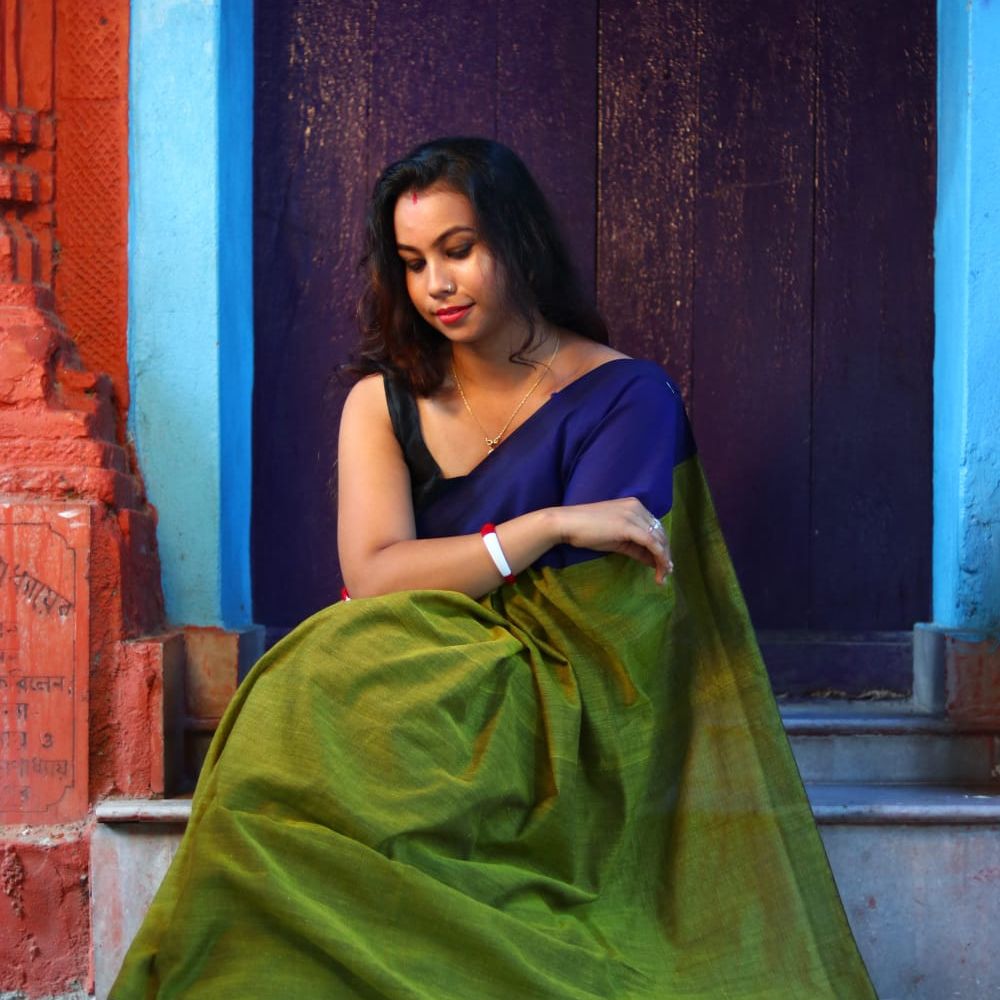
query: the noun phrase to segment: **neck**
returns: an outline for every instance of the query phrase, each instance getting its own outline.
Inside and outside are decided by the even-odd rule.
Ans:
[[[546,323],[540,321],[536,326],[536,344],[520,358],[511,362],[510,356],[523,340],[526,331],[519,330],[504,342],[493,341],[489,344],[452,344],[452,361],[463,382],[483,387],[501,388],[522,382],[536,373],[537,365],[524,364],[528,362],[542,363],[547,362],[557,342],[558,333]]]

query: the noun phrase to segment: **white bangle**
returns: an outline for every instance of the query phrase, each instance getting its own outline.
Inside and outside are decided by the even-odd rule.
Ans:
[[[482,526],[480,532],[487,550],[499,573],[506,583],[513,583],[516,579],[502,549],[495,527],[491,522]]]

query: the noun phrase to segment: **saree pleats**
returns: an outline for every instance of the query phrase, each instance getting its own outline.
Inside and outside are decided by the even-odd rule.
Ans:
[[[514,998],[874,998],[846,921],[776,708],[696,457],[675,469],[673,509],[664,522],[673,543],[674,577],[658,588],[649,569],[617,555],[530,573],[477,602],[451,592],[417,591],[342,603],[317,613],[262,658],[237,694],[212,744],[183,843],[114,987],[111,997],[326,997],[364,1000],[510,1000]]]

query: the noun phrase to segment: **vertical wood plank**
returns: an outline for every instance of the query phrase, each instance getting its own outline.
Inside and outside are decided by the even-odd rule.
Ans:
[[[371,29],[368,0],[344,0],[333,5],[321,0],[257,0],[255,30],[256,97],[255,108],[255,361],[252,546],[255,619],[270,625],[294,625],[314,610],[337,599],[339,588],[335,522],[336,434],[344,392],[333,372],[356,343],[355,307],[360,290],[357,270],[365,202],[365,128],[371,72]]]
[[[472,5],[462,0],[439,0],[433,4],[416,0],[374,3],[373,78],[368,142],[369,160],[369,188],[384,167],[420,142],[447,135],[494,136],[496,127],[497,0],[483,0]]]
[[[496,137],[520,154],[547,196],[578,269],[585,288],[594,293],[596,234],[597,54],[597,1],[583,0],[570,5],[554,0],[502,0],[499,6],[497,56],[498,89]]]
[[[611,0],[600,4],[599,35],[598,257],[597,300],[611,327],[614,345],[628,353],[660,362],[677,379],[689,397],[694,228],[693,207],[697,134],[697,21],[695,4],[656,0]]]
[[[694,311],[694,405],[700,451],[715,494],[721,522],[757,627],[806,627],[808,610],[810,380],[814,137],[814,20],[812,2],[790,4],[785,0],[735,0],[703,6],[697,218],[697,266]]]
[[[906,629],[929,616],[930,593],[933,300],[932,228],[934,215],[935,7],[931,0],[873,0],[845,3],[820,0],[818,119],[819,148],[816,259],[812,584],[816,628]]]

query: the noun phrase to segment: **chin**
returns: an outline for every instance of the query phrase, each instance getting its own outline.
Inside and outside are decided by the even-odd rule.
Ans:
[[[444,338],[453,343],[473,343],[483,339],[481,331],[476,327],[468,327],[458,328],[435,326],[435,328]]]

